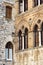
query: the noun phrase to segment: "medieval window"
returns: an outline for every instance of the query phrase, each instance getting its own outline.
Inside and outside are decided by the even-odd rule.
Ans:
[[[19,50],[22,50],[22,34],[21,29],[18,34],[19,38]]]
[[[40,0],[40,4],[42,4],[43,2],[43,0]]]
[[[5,52],[6,61],[7,60],[12,60],[12,56],[13,50],[13,46],[11,42],[9,42],[7,43],[5,49],[6,47]]]
[[[34,7],[43,3],[43,0],[34,0]]]
[[[38,5],[38,0],[34,0],[34,7]]]
[[[28,10],[28,0],[19,0],[19,13],[23,12],[27,10]]]
[[[28,0],[24,0],[24,11],[28,10]]]
[[[43,24],[42,22],[41,29],[41,45],[43,45]]]
[[[23,0],[19,0],[19,12],[20,14],[23,10]]]
[[[39,46],[39,36],[38,27],[39,26],[35,25],[34,30],[34,44],[35,48],[37,46]]]
[[[6,6],[6,18],[7,18],[11,19],[12,15],[12,7],[8,6]]]
[[[29,29],[25,28],[24,39],[24,49],[27,49],[28,47],[28,30]]]

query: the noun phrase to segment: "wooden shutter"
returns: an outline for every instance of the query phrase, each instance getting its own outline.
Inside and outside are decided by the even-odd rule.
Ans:
[[[11,19],[12,13],[12,8],[8,6],[6,6],[6,18],[7,18]]]

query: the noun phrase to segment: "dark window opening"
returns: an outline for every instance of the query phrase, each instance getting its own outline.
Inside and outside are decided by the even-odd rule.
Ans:
[[[23,49],[22,48],[22,33],[20,29],[18,36],[19,34],[19,50]]]
[[[6,45],[6,52],[5,56],[6,54],[6,59],[12,59],[12,56],[13,46],[11,42],[8,42]]]
[[[38,5],[38,0],[34,0],[34,7]]]
[[[38,27],[39,26],[35,25],[34,30],[34,43],[35,41],[34,45],[35,47],[39,46],[39,36]]]
[[[24,0],[24,11],[28,10],[28,0]]]
[[[24,35],[24,49],[27,49],[28,47],[28,29],[26,27]]]
[[[6,18],[7,18],[11,19],[12,17],[12,7],[8,6],[6,6]]]
[[[40,0],[40,4],[42,4],[43,2],[43,0]]]
[[[41,45],[43,45],[43,24],[42,22],[41,31]]]
[[[23,0],[19,0],[19,13],[23,12],[24,11],[28,10],[28,0],[24,0],[24,4],[23,4]],[[23,6],[24,5],[24,6]]]
[[[22,0],[19,0],[20,3],[22,3]]]

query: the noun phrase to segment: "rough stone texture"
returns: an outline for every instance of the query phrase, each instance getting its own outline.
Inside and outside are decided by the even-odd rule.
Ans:
[[[43,46],[39,47],[41,46],[35,47],[34,46],[34,32],[33,34],[34,25],[37,24],[38,25],[38,29],[40,32],[41,28],[41,25],[43,21],[43,4],[34,8],[31,7],[33,5],[30,4],[29,8],[30,7],[30,8],[29,11],[25,12],[26,13],[21,13],[21,15],[17,15],[16,19],[15,20],[15,26],[16,30],[15,31],[15,35],[18,34],[18,33],[20,29],[23,33],[22,27],[24,26],[24,30],[26,28],[28,28],[29,33],[28,34],[28,49],[20,50],[19,49],[19,42],[18,37],[14,38],[15,42],[15,51],[16,49],[15,54],[15,63],[13,64],[18,65],[42,65],[43,63],[43,54],[42,56],[43,52]],[[39,18],[41,20],[39,24],[38,22]],[[33,4],[32,0],[31,1],[31,4],[32,2]],[[30,0],[29,0],[29,1],[30,1]]]
[[[39,25],[38,26],[39,31],[41,28],[41,24],[43,21],[43,4],[34,8],[33,7],[33,0],[28,0],[28,11],[24,12],[25,13],[18,14],[19,12],[19,1],[18,0],[14,0],[14,3],[13,4],[8,2],[6,2],[0,3],[0,65],[5,65],[3,64],[8,65],[43,65],[43,46],[39,47],[34,47],[34,36],[33,29],[35,24]],[[28,39],[28,49],[21,50],[17,50],[19,49],[19,44],[18,46],[19,42],[18,38],[17,34],[18,36],[18,32],[21,28],[22,31],[22,27],[24,26],[24,28],[27,27],[30,33],[29,32]],[[13,60],[12,61],[8,60],[6,62],[5,55],[5,46],[8,41],[11,41],[13,45]],[[6,8],[5,8],[7,5],[12,7],[12,20],[8,20],[5,18],[6,14]],[[15,35],[16,36],[12,37],[12,32],[14,32],[15,31]],[[39,24],[38,21],[40,18],[41,22]],[[15,29],[14,28],[15,26]]]
[[[6,6],[3,1],[3,4],[1,1],[0,6],[0,65],[5,65],[3,64],[8,65],[12,65],[14,63],[11,61],[6,61],[5,58],[5,47],[7,43],[7,42],[11,41],[13,45],[12,31],[13,33],[14,31],[14,19],[10,20],[8,20],[5,18],[6,14]],[[9,5],[10,5],[10,4],[9,3]],[[13,7],[12,8],[13,10]],[[12,13],[12,15],[13,15],[13,14]],[[14,17],[13,16],[13,18],[14,18]]]

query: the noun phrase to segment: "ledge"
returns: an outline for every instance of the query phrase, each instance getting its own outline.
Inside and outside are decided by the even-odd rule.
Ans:
[[[43,46],[39,46],[41,47],[37,46],[39,47],[28,48],[29,49],[19,50],[14,53],[21,53],[24,52],[22,53],[26,52],[36,50],[43,48]]]
[[[7,0],[2,0],[5,2],[12,4],[14,4],[14,2]]]

